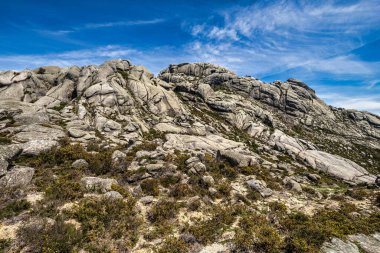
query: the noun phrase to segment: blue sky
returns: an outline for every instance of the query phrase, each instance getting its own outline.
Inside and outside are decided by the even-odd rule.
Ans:
[[[2,0],[0,20],[0,69],[13,69],[17,70],[45,65],[56,65],[63,66],[97,64],[112,58],[130,59],[132,63],[144,65],[156,74],[170,63],[191,62],[211,62],[230,68],[238,74],[255,76],[265,81],[282,80],[292,77],[303,80],[316,90],[319,96],[334,106],[371,111],[380,115],[380,0],[332,1],[240,1],[220,0],[216,1],[192,0],[151,1],[145,0],[133,1],[75,0],[56,1],[46,0]]]

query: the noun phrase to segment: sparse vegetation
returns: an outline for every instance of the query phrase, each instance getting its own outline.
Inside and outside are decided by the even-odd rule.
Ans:
[[[235,232],[235,235],[232,241],[233,247],[233,252],[254,252],[277,253],[282,252],[283,244],[283,240],[281,236],[277,230],[268,222],[265,216],[256,214],[250,212],[246,213],[240,218],[239,225]]]
[[[135,209],[135,200],[129,197],[126,201],[119,199],[115,199],[115,200],[103,198],[84,198],[79,203],[77,207],[71,212],[71,216],[80,222],[82,229],[84,238],[84,242],[90,245],[94,245],[98,240],[105,239],[113,240],[120,239],[123,241],[122,246],[126,249],[133,247],[137,241],[139,229],[142,221]]]
[[[214,242],[215,240],[227,230],[236,219],[241,210],[241,206],[238,205],[233,207],[229,207],[215,206],[211,211],[208,217],[195,223],[195,224],[191,226],[186,230],[191,234],[195,236],[195,237],[200,243],[207,244]]]
[[[155,223],[160,223],[165,221],[176,217],[179,207],[178,203],[175,202],[170,200],[161,200],[152,207],[148,212],[147,217],[150,222]]]
[[[15,200],[7,204],[3,207],[0,207],[0,220],[4,219],[5,218],[9,218],[17,215],[24,211],[29,209],[31,206],[29,202],[23,199],[21,200]]]
[[[75,251],[78,245],[80,245],[82,239],[82,235],[80,231],[76,229],[74,225],[70,224],[64,222],[61,217],[57,217],[57,219],[50,222],[45,219],[38,222],[34,223],[27,224],[20,228],[18,235],[23,242],[26,243],[30,250],[34,252],[56,252],[69,253]]]
[[[181,253],[188,252],[188,245],[182,239],[178,239],[173,237],[169,237],[164,241],[162,245],[158,251],[158,253]]]
[[[142,180],[141,185],[140,183],[141,188],[146,195],[158,196],[160,192],[159,189],[159,181],[156,179],[147,179],[143,181]]]

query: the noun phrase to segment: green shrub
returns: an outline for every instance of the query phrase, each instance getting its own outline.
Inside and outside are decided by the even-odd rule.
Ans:
[[[0,145],[2,145],[11,144],[12,142],[11,138],[4,136],[0,136]]]
[[[160,192],[159,189],[159,181],[156,179],[147,179],[143,181],[142,181],[140,185],[143,192],[147,195],[158,196]]]
[[[176,184],[180,181],[180,176],[172,175],[166,175],[160,178],[160,184],[164,187],[166,188]]]
[[[131,195],[129,191],[122,186],[118,184],[113,184],[111,187],[112,190],[115,191],[119,192],[124,198],[128,198],[132,196]]]
[[[74,200],[83,197],[83,191],[82,186],[79,181],[80,179],[80,173],[75,171],[71,171],[65,175],[60,176],[56,179],[50,179],[52,180],[45,190],[46,195],[48,199],[55,200]]]
[[[286,249],[290,252],[318,252],[318,250],[324,242],[333,237],[344,238],[346,235],[359,233],[370,234],[378,230],[380,226],[380,213],[375,213],[368,216],[355,217],[354,220],[349,214],[354,210],[352,206],[344,204],[340,210],[320,210],[311,217],[301,213],[294,213],[281,220],[281,223],[287,232],[287,242]]]
[[[23,211],[28,210],[31,206],[29,202],[23,199],[21,200],[17,200],[13,201],[0,209],[0,220],[4,219],[5,218],[9,218],[15,216],[19,214]]]
[[[89,164],[89,169],[97,175],[102,175],[111,172],[117,172],[117,168],[114,167],[112,161],[112,150],[103,150],[98,153],[91,153],[86,151],[80,144],[76,144],[72,145],[67,143],[68,142],[63,142],[61,147],[54,147],[50,150],[46,152],[43,152],[36,156],[32,157],[20,157],[16,162],[40,169],[49,168],[56,166],[67,168],[65,169],[71,168],[71,163],[78,159],[85,159]]]
[[[363,200],[367,198],[368,198],[369,194],[365,189],[360,188],[358,189],[351,189],[346,191],[345,194],[355,199],[359,200]]]
[[[191,187],[187,184],[176,184],[174,186],[170,192],[170,196],[174,197],[174,198],[178,199],[189,196],[193,196],[194,194],[194,192]]]
[[[42,223],[36,224],[28,224],[23,226],[18,230],[17,234],[21,241],[27,245],[32,252],[46,252],[50,253],[57,252],[68,253],[73,252],[76,246],[79,245],[82,239],[82,235],[80,231],[76,229],[74,225],[65,223],[61,218],[57,218],[53,223],[43,220]]]
[[[267,220],[265,216],[249,212],[251,213],[244,213],[239,222],[239,225],[235,232],[235,235],[232,241],[233,249],[234,252],[260,252],[271,253],[282,252],[281,250],[283,247],[283,240],[281,236],[274,227],[273,228]]]
[[[6,251],[7,249],[11,244],[11,240],[9,239],[0,239],[0,251],[1,253],[4,252],[8,252]]]
[[[281,215],[286,214],[287,210],[287,208],[285,204],[280,202],[274,201],[276,202],[270,202],[269,205],[271,211],[276,214],[280,214]]]
[[[230,193],[232,189],[231,185],[228,181],[224,181],[222,182],[216,186],[216,190],[218,191],[218,196],[221,197],[229,197]]]
[[[189,248],[185,241],[182,240],[174,237],[170,237],[165,240],[162,245],[158,251],[158,253],[183,253],[188,252]]]
[[[74,218],[80,222],[86,242],[94,243],[102,238],[120,239],[122,238],[128,248],[134,246],[138,238],[138,230],[142,222],[138,215],[137,211],[135,209],[135,200],[131,198],[124,200],[118,199],[114,200],[105,198],[85,198],[80,201],[77,207],[75,207],[71,214],[73,218]]]
[[[200,221],[189,227],[187,232],[195,236],[198,241],[203,244],[208,244],[214,242],[221,234],[228,229],[235,220],[238,214],[240,214],[240,206],[226,207],[217,206],[212,209],[210,217]]]
[[[160,222],[162,223],[158,223],[153,226],[153,229],[144,234],[144,239],[151,241],[152,240],[159,238],[165,237],[173,232],[173,223],[169,222]]]
[[[380,207],[380,194],[379,192],[375,198],[375,205],[379,207]]]
[[[167,200],[160,200],[162,201],[156,203],[151,209],[148,213],[148,220],[153,223],[159,223],[176,217],[179,206],[176,202]]]
[[[212,173],[213,177],[218,178],[226,177],[227,178],[231,180],[237,179],[236,178],[238,174],[238,170],[234,167],[231,167],[229,164],[222,161],[215,160],[211,162],[206,162],[206,166],[211,173]]]
[[[315,195],[316,193],[315,189],[311,187],[307,186],[304,186],[302,189],[303,191],[312,195]]]
[[[246,198],[251,201],[256,201],[261,199],[262,197],[260,193],[254,190],[250,189],[249,188],[246,196]]]
[[[196,211],[201,207],[202,203],[203,202],[199,199],[198,199],[188,202],[187,206],[188,210],[192,211]]]

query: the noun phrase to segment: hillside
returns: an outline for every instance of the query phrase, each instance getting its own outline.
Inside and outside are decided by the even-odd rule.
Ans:
[[[225,68],[207,63],[187,63],[170,65],[156,77],[143,66],[135,66],[127,60],[112,60],[98,66],[60,68],[51,66],[30,70],[0,72],[0,251],[9,252],[307,252],[380,252],[380,117],[372,113],[333,107],[325,104],[306,83],[292,78],[284,82],[266,83],[252,77],[242,77]]]

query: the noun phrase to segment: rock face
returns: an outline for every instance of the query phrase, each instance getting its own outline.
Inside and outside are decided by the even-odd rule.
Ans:
[[[322,150],[311,142],[285,133],[291,131],[293,126],[311,131],[317,127],[330,134],[329,138],[337,142],[348,141],[343,136],[356,139],[360,143],[374,149],[380,148],[380,118],[373,114],[351,110],[336,109],[328,106],[316,96],[315,91],[299,80],[290,79],[284,82],[265,83],[252,77],[240,77],[226,68],[206,63],[183,64],[171,65],[155,77],[143,66],[133,66],[128,60],[111,60],[99,66],[74,67],[68,68],[42,67],[32,71],[26,70],[21,72],[7,71],[0,73],[0,118],[2,122],[0,132],[16,144],[21,143],[22,154],[27,156],[36,155],[58,145],[59,140],[69,137],[73,140],[86,144],[92,141],[99,141],[100,137],[116,145],[126,145],[142,139],[144,133],[155,130],[166,134],[166,141],[163,146],[165,150],[203,150],[214,154],[218,153],[218,157],[241,167],[250,166],[263,162],[257,155],[248,150],[247,140],[233,138],[236,130],[244,133],[250,142],[260,142],[293,157],[314,168],[353,184],[365,183],[374,184],[375,177],[368,172],[362,164],[349,160],[351,156],[344,157]],[[9,165],[6,158],[0,158],[0,174],[4,174]],[[374,166],[380,166],[380,162]]]
[[[314,168],[336,177],[352,183],[365,183],[373,185],[375,184],[376,176],[372,175],[362,167],[354,162],[336,155],[330,154],[316,149],[311,143],[289,136],[278,130],[276,130],[270,137],[270,138],[276,149],[287,152],[291,154],[294,154]]]
[[[379,252],[380,246],[380,234],[377,234],[371,235],[365,235],[361,234],[355,235],[351,235],[348,237],[348,241],[343,241],[337,238],[333,238],[330,242],[325,242],[320,250],[324,253],[360,253],[358,252],[374,253]],[[360,251],[359,249],[358,245],[360,247]]]

